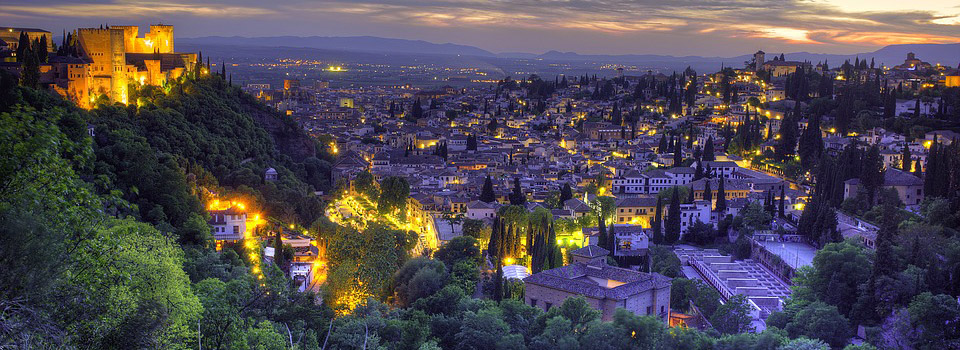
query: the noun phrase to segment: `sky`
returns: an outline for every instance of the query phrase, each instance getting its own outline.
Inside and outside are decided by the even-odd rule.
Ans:
[[[583,54],[648,54],[726,56],[749,54],[759,49],[769,52],[806,52],[847,54],[870,51],[892,44],[960,42],[960,0],[368,0],[346,1],[278,0],[2,0],[0,4],[0,25],[43,28],[55,33],[80,27],[97,27],[101,24],[129,25],[173,24],[176,37],[225,36],[344,36],[365,35],[471,45],[496,53],[509,52],[542,53],[551,50],[577,52]]]

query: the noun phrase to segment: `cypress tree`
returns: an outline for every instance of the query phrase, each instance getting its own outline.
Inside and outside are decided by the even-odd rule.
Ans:
[[[662,244],[664,239],[663,234],[662,217],[662,213],[663,207],[662,198],[658,196],[657,201],[657,205],[654,218],[652,223],[653,229],[653,235],[652,239],[654,244]]]
[[[681,219],[681,212],[679,196],[677,187],[674,187],[672,192],[670,204],[665,227],[665,243],[669,245],[675,244],[680,239]]]
[[[658,154],[662,154],[665,153],[668,148],[669,148],[665,134],[661,134],[661,138],[660,138],[658,150]]]
[[[785,218],[785,186],[783,185],[781,186],[780,199],[779,204],[778,213],[781,218]]]
[[[680,167],[683,160],[682,142],[682,137],[678,137],[676,141],[675,147],[674,150],[674,162],[673,166],[676,167]]]
[[[884,179],[883,163],[878,148],[875,144],[868,151],[863,161],[860,177],[860,182],[866,192],[868,199],[868,203],[871,207],[876,203],[875,198],[878,190],[882,187]]]
[[[708,202],[711,206],[711,210],[712,208],[712,201],[713,197],[710,180],[705,180],[703,196],[703,200]]]
[[[25,32],[20,32],[17,49],[16,48],[17,61],[22,64],[26,62],[27,53],[31,48],[31,44],[29,38]]]
[[[489,174],[486,178],[482,188],[481,193],[479,200],[488,203],[492,203],[496,201],[496,196],[494,192],[491,176],[490,178]]]
[[[21,85],[35,89],[39,87],[39,64],[38,55],[34,52],[34,48],[28,45],[22,52],[23,57],[21,57],[22,61],[21,83]]]
[[[615,254],[617,243],[615,229],[615,224],[611,224],[608,230],[607,234],[607,238],[606,240],[607,244],[604,248],[610,251],[611,256],[615,256]]]
[[[905,172],[912,172],[912,156],[910,151],[908,145],[905,144],[902,151],[901,160],[901,169]]]
[[[559,207],[563,207],[564,202],[570,199],[572,199],[572,189],[569,184],[570,183],[565,183],[560,192],[559,199]]]
[[[715,207],[717,212],[724,213],[726,209],[725,183],[725,181],[723,178],[719,178],[719,181],[717,193],[717,202]]]
[[[524,205],[526,202],[526,196],[523,192],[520,183],[519,178],[515,176],[514,181],[514,187],[510,197],[511,205]]]
[[[704,161],[715,161],[715,156],[714,141],[711,135],[707,140],[706,144],[704,145],[703,152],[701,159]]]
[[[798,150],[798,155],[800,156],[802,168],[812,168],[815,163],[815,161],[819,159],[823,149],[823,142],[820,127],[820,116],[814,116],[810,121],[807,128],[802,133],[799,141]]]
[[[695,200],[695,191],[691,188],[689,192],[688,191],[688,196],[685,202],[686,203],[693,203]]]
[[[494,288],[492,298],[493,300],[498,302],[502,300],[504,296],[503,289],[503,274],[502,263],[498,258],[496,265],[497,267],[493,282],[494,284]]]
[[[607,240],[607,235],[604,221],[602,217],[598,214],[598,227],[597,242],[597,246],[602,247],[606,247],[608,243]]]

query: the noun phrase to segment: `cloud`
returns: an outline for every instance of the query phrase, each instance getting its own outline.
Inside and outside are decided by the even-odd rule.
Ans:
[[[72,17],[96,17],[131,18],[164,15],[184,15],[204,17],[249,17],[276,13],[270,9],[258,7],[236,6],[217,4],[200,4],[147,1],[117,1],[106,3],[62,3],[7,5],[0,5],[0,12],[6,12],[23,16]]]
[[[285,34],[306,35],[323,34],[324,23],[337,23],[339,31],[351,31],[383,36],[424,35],[454,41],[466,37],[476,37],[477,32],[512,33],[496,41],[510,47],[524,46],[515,40],[530,37],[529,32],[543,36],[540,42],[563,43],[576,47],[601,45],[606,37],[611,49],[620,38],[628,37],[634,42],[659,45],[664,38],[683,38],[703,46],[713,44],[731,46],[786,45],[836,51],[851,46],[874,46],[902,43],[933,43],[960,42],[960,8],[954,0],[735,0],[357,0],[289,0],[268,2],[257,0],[182,0],[172,3],[155,0],[89,0],[81,3],[65,0],[5,0],[0,6],[0,18],[16,18],[19,23],[32,16],[39,19],[76,18],[190,18],[216,21],[220,27],[234,23],[241,29],[257,22],[260,28],[289,31],[263,34]],[[290,32],[291,23],[312,24],[308,26],[296,26],[296,32]]]

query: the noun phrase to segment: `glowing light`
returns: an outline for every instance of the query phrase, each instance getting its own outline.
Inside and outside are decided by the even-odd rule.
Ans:
[[[513,265],[515,263],[515,259],[514,258],[506,257],[508,258],[504,258],[504,264],[509,265]]]

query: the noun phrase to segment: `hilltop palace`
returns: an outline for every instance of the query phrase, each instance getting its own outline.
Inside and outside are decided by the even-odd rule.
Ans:
[[[0,53],[5,50],[9,53],[0,67],[9,70],[19,69],[15,56],[19,36],[22,31],[32,40],[43,37],[47,40],[48,60],[40,65],[40,83],[85,108],[89,108],[103,95],[112,102],[128,103],[130,84],[163,86],[168,79],[176,79],[188,71],[192,70],[197,62],[197,53],[175,53],[173,25],[151,25],[148,32],[139,37],[139,26],[109,26],[98,28],[81,28],[65,35],[62,45],[55,51],[51,42],[50,32],[40,29],[0,27]]]

